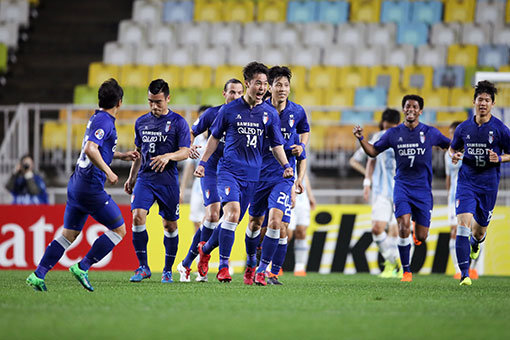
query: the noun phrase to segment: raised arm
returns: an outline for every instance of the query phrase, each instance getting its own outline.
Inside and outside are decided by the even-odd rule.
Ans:
[[[358,125],[353,128],[353,134],[359,141],[361,146],[367,155],[371,156],[372,157],[376,157],[379,153],[374,147],[374,146],[367,141],[364,137],[363,134],[363,128]]]

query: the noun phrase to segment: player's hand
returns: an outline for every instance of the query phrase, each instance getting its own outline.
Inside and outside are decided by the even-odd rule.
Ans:
[[[489,150],[489,161],[493,163],[498,163],[500,162],[499,157],[499,155],[492,150]]]
[[[205,170],[203,166],[202,165],[198,165],[194,172],[194,176],[200,178],[204,177],[205,173]]]
[[[302,183],[296,182],[295,185],[295,193],[298,194],[302,194],[304,191],[304,187]]]
[[[193,145],[190,147],[190,151],[189,158],[194,159],[199,159],[200,155],[199,151],[197,150],[202,147],[199,145]]]
[[[295,175],[294,174],[292,167],[289,167],[285,169],[283,175],[284,178],[291,178]]]
[[[359,139],[360,138],[363,136],[363,128],[361,126],[357,125],[353,128],[353,134],[355,137]]]
[[[117,184],[118,180],[118,176],[114,173],[111,170],[106,176],[109,183],[113,185]]]
[[[457,164],[459,160],[461,160],[463,157],[463,153],[459,152],[457,152],[452,155],[452,162],[453,164]]]
[[[371,190],[370,186],[364,186],[363,189],[363,197],[366,202],[369,202]]]
[[[134,161],[140,158],[140,154],[139,152],[135,150],[136,151],[128,151],[124,153],[120,159],[124,161]]]
[[[124,185],[124,190],[126,193],[131,195],[133,192],[134,187],[136,180],[132,180],[131,178],[128,178]]]
[[[169,154],[162,154],[164,155],[159,155],[151,158],[151,164],[150,162],[151,169],[155,171],[156,172],[163,172],[166,166],[170,160],[170,158]]]
[[[299,144],[295,144],[290,146],[291,148],[291,152],[293,156],[299,156],[301,155],[303,151],[303,147]]]

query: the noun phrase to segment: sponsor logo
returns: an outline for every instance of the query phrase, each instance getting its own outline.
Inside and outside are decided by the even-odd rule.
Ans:
[[[105,134],[103,129],[97,129],[94,133],[95,137],[99,140],[100,140],[104,137],[104,133]]]
[[[426,137],[423,131],[420,131],[420,141],[422,144],[425,143]]]
[[[230,190],[231,190],[229,186],[225,187],[225,194],[228,196],[230,192]]]

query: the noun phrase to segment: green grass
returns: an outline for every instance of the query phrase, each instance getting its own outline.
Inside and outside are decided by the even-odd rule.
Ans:
[[[241,274],[236,274],[231,284],[219,284],[211,273],[209,283],[187,283],[161,284],[159,274],[141,283],[128,283],[131,273],[90,271],[89,277],[96,291],[92,293],[85,291],[69,272],[50,272],[46,278],[47,293],[34,291],[23,282],[30,272],[24,271],[0,271],[0,334],[3,339],[27,338],[42,339],[80,339],[84,338],[147,339],[169,338],[238,339],[316,339],[499,339],[510,339],[510,277],[482,277],[470,287],[459,287],[457,281],[444,275],[416,276],[413,283],[402,283],[397,280],[383,280],[371,275],[328,275],[310,274],[305,278],[296,278],[289,274],[280,277],[285,286],[243,286]]]

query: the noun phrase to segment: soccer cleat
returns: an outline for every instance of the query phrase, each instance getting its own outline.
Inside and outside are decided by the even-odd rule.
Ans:
[[[265,272],[257,272],[255,276],[255,282],[257,285],[266,286],[267,284],[266,279],[265,281],[266,276]]]
[[[306,275],[306,271],[302,270],[300,271],[296,271],[294,272],[294,276],[301,277],[306,277],[307,273]]]
[[[404,272],[402,277],[401,282],[412,282],[412,273],[410,272]]]
[[[216,276],[219,281],[222,282],[231,282],[232,279],[229,272],[229,268],[227,267],[223,267],[225,268],[220,269]]]
[[[163,271],[162,273],[162,277],[161,282],[164,283],[173,283],[172,272],[170,271]]]
[[[457,272],[453,277],[454,279],[459,280],[461,279],[461,272]]]
[[[469,269],[469,277],[474,280],[477,280],[479,277],[479,275],[476,269]]]
[[[197,282],[208,282],[208,277],[206,276],[202,276],[198,273],[197,272],[197,276],[195,280]]]
[[[474,246],[471,246],[470,257],[472,260],[476,260],[479,256],[481,251],[481,248],[478,244],[476,247],[476,250]]]
[[[467,277],[462,278],[460,282],[460,285],[463,286],[471,286],[472,284],[472,282],[469,276],[465,276]]]
[[[256,268],[247,266],[245,270],[244,276],[243,279],[244,284],[249,285],[253,285],[255,276],[255,272]]]
[[[44,279],[41,279],[36,276],[35,273],[31,273],[29,277],[26,279],[26,283],[32,287],[33,287],[34,290],[39,291],[47,291],[47,289],[45,285]]]
[[[135,270],[135,275],[134,275],[130,278],[130,282],[139,282],[143,280],[143,279],[147,279],[151,277],[151,272],[149,268],[145,266],[141,266]]]
[[[91,285],[88,278],[88,271],[89,270],[85,271],[80,268],[79,267],[78,263],[75,264],[69,268],[69,270],[85,289],[92,292],[94,291],[94,289]]]
[[[198,249],[200,257],[197,265],[198,271],[201,276],[207,276],[208,271],[209,267],[210,254],[205,254],[202,249],[202,248],[205,243],[205,241],[203,241],[198,244]]]
[[[417,239],[416,240],[415,233],[416,224],[417,223],[413,222],[413,233],[412,233],[414,244],[417,246],[419,246],[423,243]]]
[[[268,278],[267,283],[269,285],[283,285],[283,283],[282,283],[278,280],[278,276],[274,275]]]
[[[397,277],[398,274],[397,269],[397,264],[394,264],[387,260],[386,260],[384,264],[384,269],[379,275],[380,278],[393,278]]]
[[[398,279],[402,279],[403,278],[404,270],[403,272],[403,268],[401,265],[398,269],[397,271],[396,269],[397,274],[396,272],[396,276]]]
[[[190,282],[190,278],[191,268],[187,267],[183,267],[182,262],[177,265],[177,271],[179,272],[180,276],[180,282]]]

